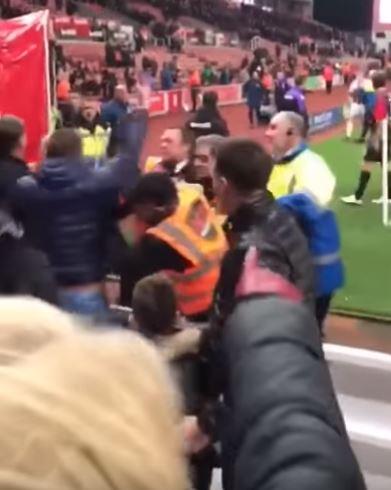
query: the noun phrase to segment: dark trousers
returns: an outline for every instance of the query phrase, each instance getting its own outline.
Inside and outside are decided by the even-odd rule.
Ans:
[[[334,296],[330,294],[330,295],[321,296],[316,299],[315,310],[315,315],[321,332],[323,332],[323,326],[329,311],[331,302],[333,297]]]
[[[373,114],[371,110],[366,110],[364,117],[362,132],[361,136],[361,140],[365,140],[369,130],[374,123],[373,120],[374,122]]]
[[[331,94],[332,93],[333,83],[332,81],[326,81],[326,90],[327,94]]]
[[[261,116],[260,109],[258,108],[248,106],[248,115],[250,124],[253,125],[255,120],[256,120],[257,124],[260,124],[261,120]],[[255,113],[255,117],[254,119],[254,115]]]
[[[199,87],[191,87],[191,94],[192,108],[192,112],[196,112],[197,108],[198,98],[200,91]]]

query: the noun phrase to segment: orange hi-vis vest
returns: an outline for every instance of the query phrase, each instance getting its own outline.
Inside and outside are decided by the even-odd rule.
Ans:
[[[188,269],[181,273],[170,271],[165,271],[172,280],[176,291],[179,308],[182,314],[186,316],[191,316],[207,312],[212,305],[214,290],[219,277],[221,261],[227,249],[227,245],[224,233],[205,197],[196,188],[185,186],[178,189],[179,199],[179,205],[175,213],[155,227],[147,229],[146,233],[154,236],[168,245],[175,250],[191,264]]]

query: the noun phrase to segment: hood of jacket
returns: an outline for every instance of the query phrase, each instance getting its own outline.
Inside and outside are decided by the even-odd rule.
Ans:
[[[63,189],[71,187],[83,180],[89,175],[90,171],[85,162],[81,159],[71,160],[73,159],[58,158],[53,159],[48,159],[44,162],[38,175],[38,179],[42,187],[51,190]]]

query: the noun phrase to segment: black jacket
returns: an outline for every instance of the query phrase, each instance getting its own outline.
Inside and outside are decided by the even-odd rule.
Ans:
[[[28,167],[24,161],[13,157],[9,157],[5,159],[0,159],[0,193],[2,204],[7,204],[10,197],[14,189],[19,178],[30,174]]]
[[[28,239],[38,248],[46,252],[60,286],[79,286],[102,281],[105,275],[107,263],[107,241],[114,225],[119,196],[117,182],[107,170],[97,171],[91,170],[81,161],[67,161],[60,159],[47,160],[37,175],[19,180],[14,198],[23,222]]]
[[[314,276],[312,260],[308,247],[308,243],[294,217],[277,204],[269,193],[263,193],[251,203],[242,206],[228,219],[225,226],[230,247],[223,261],[220,278],[216,290],[216,317],[217,322],[223,322],[231,310],[234,304],[235,288],[242,270],[245,255],[251,245],[258,249],[260,263],[274,272],[279,274],[296,286],[302,293],[306,304],[313,308],[314,292]]]
[[[57,289],[53,274],[46,257],[43,253],[32,248],[27,244],[23,237],[23,231],[5,210],[0,210],[0,294],[5,296],[14,295],[33,296],[53,304],[57,304]]]
[[[229,136],[229,132],[228,127],[226,122],[223,118],[218,110],[213,111],[205,107],[201,107],[190,121],[188,121],[187,126],[190,130],[192,130],[196,138],[212,134],[215,134],[223,136]]]
[[[228,487],[234,490],[314,490],[364,490],[365,486],[360,470],[349,443],[340,410],[336,398],[315,321],[306,308],[285,300],[274,298],[242,299],[222,331],[222,347],[225,377],[224,397],[227,409],[224,425],[227,429],[223,443],[223,459],[224,479]]]

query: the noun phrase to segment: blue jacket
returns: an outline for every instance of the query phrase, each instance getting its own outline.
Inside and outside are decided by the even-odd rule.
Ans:
[[[103,104],[101,112],[101,118],[102,122],[111,127],[113,132],[115,133],[118,125],[123,118],[129,113],[129,106],[114,99],[109,102],[105,104]]]
[[[79,286],[102,281],[106,273],[107,257],[107,241],[114,225],[119,196],[117,182],[109,170],[92,170],[82,161],[74,161],[59,159],[46,160],[36,176],[25,177],[18,181],[15,194],[15,200],[26,231],[27,238],[38,248],[45,252],[60,286]]]
[[[171,90],[174,86],[173,77],[172,71],[168,69],[164,69],[161,73],[161,89],[165,91],[167,90]]]
[[[250,108],[259,109],[262,103],[263,89],[260,83],[261,82],[251,79],[245,84],[244,93],[247,100],[247,104]]]
[[[338,224],[334,212],[328,209],[324,209],[317,206],[309,197],[304,194],[294,194],[280,198],[277,202],[294,214],[308,240],[310,251],[313,257],[315,268],[316,291],[317,297],[329,295],[344,286],[344,269],[340,251],[341,245]]]

